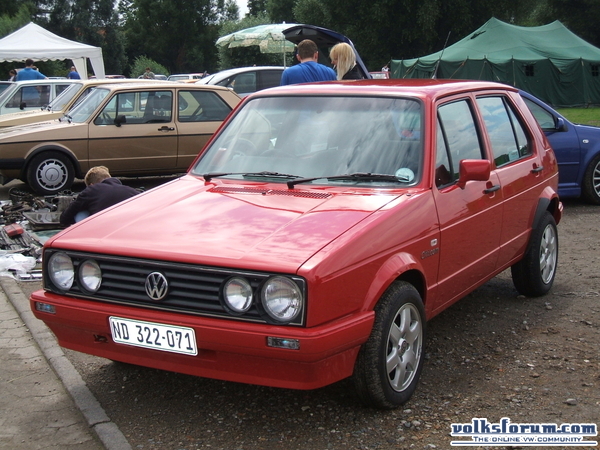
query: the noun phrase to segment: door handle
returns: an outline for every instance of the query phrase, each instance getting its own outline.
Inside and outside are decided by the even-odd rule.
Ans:
[[[543,166],[539,166],[534,168],[531,170],[531,173],[538,173],[544,170]]]
[[[170,127],[164,126],[160,128],[159,127],[158,131],[165,132],[170,131],[174,131],[175,128],[174,127]]]
[[[500,185],[494,185],[484,190],[484,194],[490,194],[500,189],[501,188]]]

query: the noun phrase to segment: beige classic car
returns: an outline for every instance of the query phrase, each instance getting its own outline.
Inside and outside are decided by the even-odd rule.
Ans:
[[[82,178],[90,166],[105,165],[114,176],[143,176],[183,173],[229,113],[240,102],[240,97],[226,87],[190,84],[138,82],[131,83],[107,84],[95,87],[80,103],[59,119],[0,129],[0,180],[3,184],[12,179],[19,179],[28,183],[33,190],[42,195],[53,194],[70,188],[75,177]]]
[[[22,125],[59,118],[67,111],[77,104],[96,86],[110,83],[135,82],[142,81],[135,79],[91,79],[89,80],[75,80],[70,84],[46,106],[30,110],[18,110],[20,111],[0,115],[0,128],[18,125]],[[159,80],[142,80],[146,82],[155,82]]]

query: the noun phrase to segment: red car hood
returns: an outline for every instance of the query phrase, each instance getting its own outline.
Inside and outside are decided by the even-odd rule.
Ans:
[[[242,185],[238,184],[206,183],[191,176],[185,176],[95,215],[87,220],[72,226],[47,243],[49,246],[144,258],[259,270],[277,270],[292,274],[309,258],[334,239],[374,212],[398,197],[398,193],[377,195],[361,195],[355,192],[335,193],[318,190],[289,189],[283,184]]]

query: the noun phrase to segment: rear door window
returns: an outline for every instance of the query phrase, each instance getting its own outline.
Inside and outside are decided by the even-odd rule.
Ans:
[[[178,120],[181,122],[200,122],[223,121],[231,110],[228,104],[217,94],[208,90],[179,90],[178,95]]]
[[[531,151],[527,136],[524,130],[504,96],[495,96],[493,97],[483,97],[476,99],[487,130],[493,153],[496,166],[500,167],[511,162],[530,155]]]

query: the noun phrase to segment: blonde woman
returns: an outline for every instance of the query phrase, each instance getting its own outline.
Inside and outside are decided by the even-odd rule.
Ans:
[[[353,49],[348,43],[337,43],[331,50],[329,55],[333,65],[337,73],[337,80],[359,79],[363,78],[360,73],[356,64],[355,54]]]

